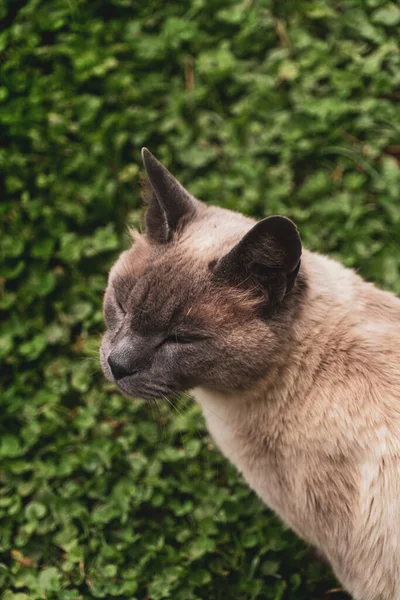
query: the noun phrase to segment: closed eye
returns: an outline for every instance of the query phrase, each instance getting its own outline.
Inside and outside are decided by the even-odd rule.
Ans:
[[[204,334],[195,334],[179,332],[173,332],[169,334],[165,340],[165,342],[169,343],[188,344],[193,343],[204,340],[208,338],[208,336]]]
[[[126,313],[126,311],[121,303],[117,300],[116,301],[117,305],[121,312],[125,315]]]

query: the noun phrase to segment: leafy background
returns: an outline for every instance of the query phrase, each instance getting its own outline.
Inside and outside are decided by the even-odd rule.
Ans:
[[[279,212],[295,219],[307,247],[335,256],[381,286],[399,292],[400,176],[400,7],[385,0],[193,0],[149,1],[117,0],[1,0],[0,5],[0,220],[1,224],[0,333],[1,378],[0,457],[0,581],[2,600],[114,598],[146,600],[188,600],[323,599],[337,584],[306,547],[289,532],[261,504],[211,444],[196,406],[186,401],[152,411],[148,404],[125,400],[100,376],[97,355],[102,325],[101,303],[108,269],[127,240],[126,225],[140,222],[143,212],[139,197],[140,146],[147,145],[199,198],[258,217]],[[331,592],[329,598],[343,599],[341,592]]]

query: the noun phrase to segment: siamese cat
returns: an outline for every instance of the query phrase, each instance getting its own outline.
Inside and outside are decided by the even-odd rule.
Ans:
[[[134,246],[123,253],[111,270],[104,301],[105,332],[100,352],[103,372],[126,396],[154,399],[190,390],[203,411],[208,429],[224,455],[237,467],[253,490],[298,535],[324,555],[344,588],[357,600],[400,600],[400,299],[362,280],[355,272],[326,257],[303,250],[297,227],[286,217],[272,215],[258,222],[237,213],[195,200],[147,149],[142,150],[148,180],[146,234],[133,233]]]

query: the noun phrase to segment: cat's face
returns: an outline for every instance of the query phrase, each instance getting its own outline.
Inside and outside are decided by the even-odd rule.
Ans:
[[[151,188],[146,218],[147,232],[141,236],[137,235],[132,248],[121,255],[111,271],[104,301],[104,312],[106,328],[100,351],[103,372],[124,394],[149,399],[172,395],[199,386],[224,391],[233,391],[247,388],[265,373],[266,354],[273,353],[279,341],[279,324],[273,315],[284,303],[294,284],[300,259],[301,245],[297,231],[291,222],[281,217],[271,217],[256,224],[242,215],[214,207],[208,207],[191,197],[172,176],[148,151],[144,151],[144,161]]]

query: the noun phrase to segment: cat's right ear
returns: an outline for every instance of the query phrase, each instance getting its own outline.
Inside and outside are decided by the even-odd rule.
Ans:
[[[146,199],[148,203],[148,209],[146,213],[146,228],[147,234],[154,242],[162,244],[166,243],[170,241],[174,232],[186,222],[195,216],[200,203],[194,199],[191,195],[163,165],[153,156],[149,150],[142,148],[142,157],[150,187],[150,193]]]

